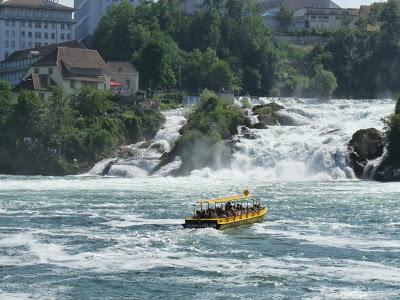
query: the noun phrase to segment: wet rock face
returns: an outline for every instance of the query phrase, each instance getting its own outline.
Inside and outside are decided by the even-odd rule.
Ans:
[[[277,112],[283,109],[284,109],[284,107],[275,103],[269,103],[269,104],[254,106],[252,109],[254,114],[258,116],[259,123],[260,123],[264,126],[272,126],[277,125],[279,124]]]
[[[370,128],[368,129],[363,129],[356,132],[353,136],[350,142],[348,147],[349,151],[349,158],[353,166],[355,174],[360,179],[363,175],[365,167],[368,163],[368,161],[376,159],[382,156],[383,154],[386,141],[386,137],[384,133],[374,128]]]
[[[392,181],[400,181],[400,166],[399,164],[393,165],[391,164],[386,161],[384,161],[378,168],[375,174],[373,179],[379,181],[385,182]]]

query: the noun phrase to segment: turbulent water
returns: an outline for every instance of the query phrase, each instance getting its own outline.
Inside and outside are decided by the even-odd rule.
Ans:
[[[353,132],[360,128],[381,127],[380,119],[394,109],[393,101],[335,101],[323,104],[307,101],[283,100],[286,113],[297,120],[299,127],[272,127],[267,130],[253,130],[260,137],[254,140],[240,139],[239,149],[229,170],[199,170],[188,177],[176,178],[157,176],[134,178],[80,176],[59,178],[0,176],[0,299],[400,299],[400,184],[355,181],[344,160],[346,145]],[[236,193],[248,187],[270,208],[268,217],[261,223],[221,232],[213,230],[182,230],[183,216],[190,214],[194,200]],[[171,125],[160,131],[159,140],[167,140],[178,132]]]

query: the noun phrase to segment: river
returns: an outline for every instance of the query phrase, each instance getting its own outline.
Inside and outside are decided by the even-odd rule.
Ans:
[[[355,129],[379,126],[380,119],[393,109],[394,105],[391,101],[361,102],[353,103],[341,101],[327,104],[286,104],[291,115],[297,114],[302,126],[274,128],[254,132],[260,137],[255,140],[243,140],[229,170],[200,170],[187,177],[175,178],[158,176],[133,178],[74,176],[61,178],[0,176],[0,299],[365,299],[400,299],[400,183],[380,183],[355,180],[342,158],[346,143]],[[184,217],[191,213],[194,200],[239,193],[247,187],[268,206],[270,211],[264,222],[222,232],[213,230],[184,230],[181,226]],[[327,114],[333,117],[322,122]]]

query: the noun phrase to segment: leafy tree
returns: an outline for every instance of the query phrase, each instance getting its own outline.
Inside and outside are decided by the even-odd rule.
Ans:
[[[109,60],[130,60],[135,45],[132,45],[131,35],[132,19],[135,14],[135,10],[129,1],[124,1],[120,4],[116,5],[115,4],[110,6],[105,16],[101,20],[93,36],[93,41],[95,49],[99,49],[101,54]]]
[[[4,124],[9,116],[10,112],[11,112],[12,102],[11,103],[12,99],[11,87],[8,82],[2,81],[0,81],[0,127]]]
[[[179,51],[177,46],[171,38],[164,34],[161,33],[154,36],[152,40],[140,49],[134,56],[133,60],[140,73],[141,85],[144,87],[148,87],[152,89],[173,87],[177,82],[177,63],[179,59]]]
[[[284,33],[287,33],[292,25],[293,23],[293,13],[283,6],[281,6],[278,13],[277,17],[281,27],[282,28]]]
[[[310,85],[311,91],[316,94],[315,95],[326,98],[327,97],[331,96],[333,92],[337,87],[337,81],[333,73],[324,69],[322,65],[320,65],[316,67],[315,71],[315,75],[311,80]]]

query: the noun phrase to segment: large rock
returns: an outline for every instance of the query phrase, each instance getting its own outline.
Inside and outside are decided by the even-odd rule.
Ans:
[[[356,176],[359,178],[363,177],[365,167],[368,163],[368,161],[377,159],[383,155],[386,139],[385,133],[382,132],[374,128],[365,129],[359,130],[354,134],[350,142],[348,147],[349,151],[349,158],[351,162]]]
[[[258,116],[259,123],[263,124],[265,126],[270,126],[279,125],[278,117],[277,112],[283,109],[284,109],[284,107],[278,104],[274,103],[268,103],[270,104],[260,105],[256,106],[252,108],[254,114]]]
[[[392,164],[389,162],[384,160],[378,167],[374,174],[372,179],[374,180],[386,182],[391,181],[400,181],[400,164]]]

